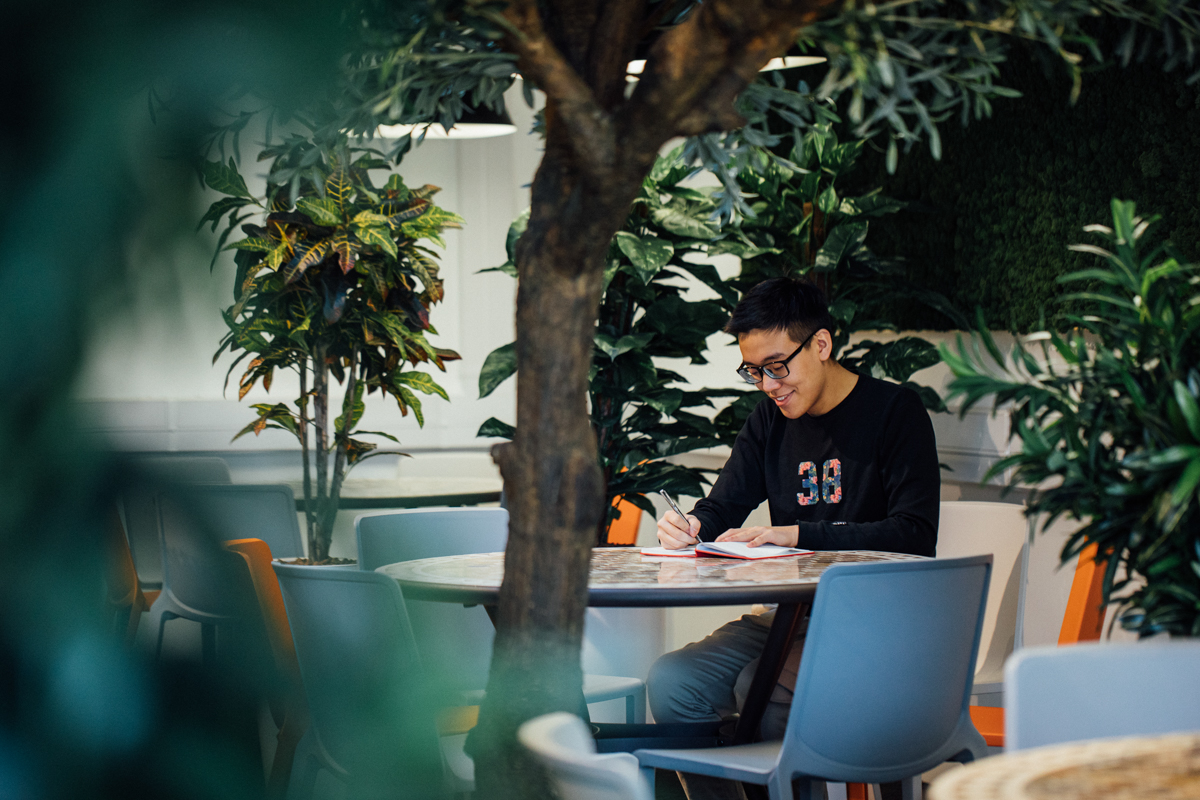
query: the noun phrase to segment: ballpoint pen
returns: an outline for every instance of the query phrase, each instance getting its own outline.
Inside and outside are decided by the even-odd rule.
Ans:
[[[672,510],[679,516],[688,527],[688,535],[691,536],[690,529],[690,524],[687,517],[678,506],[668,493],[664,490],[660,490],[660,492],[670,508]]]

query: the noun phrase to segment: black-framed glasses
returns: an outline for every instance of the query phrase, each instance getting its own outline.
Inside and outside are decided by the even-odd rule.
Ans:
[[[744,362],[737,368],[737,374],[748,383],[758,385],[763,379],[764,375],[775,380],[781,380],[790,374],[787,364],[797,355],[799,354],[820,328],[811,332],[799,346],[786,358],[759,366],[749,365]]]

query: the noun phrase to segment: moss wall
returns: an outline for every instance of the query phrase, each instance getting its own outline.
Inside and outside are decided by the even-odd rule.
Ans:
[[[1109,198],[1135,199],[1141,214],[1160,213],[1159,236],[1169,238],[1188,260],[1200,261],[1200,84],[1187,87],[1182,72],[1164,73],[1156,66],[1113,67],[1085,76],[1083,92],[1074,107],[1068,103],[1069,83],[1063,76],[1049,77],[1042,67],[1018,54],[1005,68],[1007,84],[1024,91],[1024,98],[996,101],[993,117],[962,128],[954,118],[942,124],[944,158],[934,162],[923,142],[901,158],[896,175],[887,176],[880,151],[869,146],[855,180],[863,185],[882,185],[884,193],[913,203],[908,210],[873,224],[867,243],[879,254],[907,257],[912,279],[944,293],[966,310],[982,306],[991,327],[1026,331],[1036,328],[1043,313],[1049,319],[1060,307],[1055,298],[1064,291],[1054,278],[1086,264],[1089,258],[1066,250],[1067,245],[1090,240],[1080,229],[1086,224],[1109,221]],[[943,316],[920,308],[897,308],[897,318],[908,328],[945,328],[949,323]]]

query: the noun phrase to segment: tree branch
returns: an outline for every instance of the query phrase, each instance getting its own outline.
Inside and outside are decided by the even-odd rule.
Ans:
[[[770,58],[781,55],[794,42],[800,30],[836,6],[836,0],[712,0],[699,6],[680,24],[666,32],[652,48],[644,74],[619,121],[621,147],[632,159],[655,150],[670,137],[736,128],[743,122],[734,109],[734,101]]]
[[[522,73],[533,80],[547,96],[548,104],[570,132],[569,138],[579,166],[594,180],[603,182],[608,179],[616,163],[616,140],[613,119],[599,104],[591,88],[571,65],[547,35],[535,0],[512,0],[504,11],[504,18],[515,32],[506,37],[506,47],[518,56],[518,66]]]

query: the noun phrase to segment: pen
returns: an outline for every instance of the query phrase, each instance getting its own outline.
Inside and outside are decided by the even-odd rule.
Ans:
[[[685,525],[689,525],[689,522],[686,516],[671,497],[665,490],[660,490],[660,492],[670,508],[672,510],[684,521]],[[688,533],[690,537],[690,526]]]

